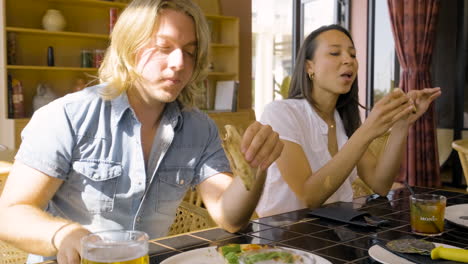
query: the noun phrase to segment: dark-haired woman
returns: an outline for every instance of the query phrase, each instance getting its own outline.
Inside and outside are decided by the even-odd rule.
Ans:
[[[348,31],[336,24],[317,29],[306,38],[299,52],[290,87],[288,99],[270,103],[265,109],[261,119],[262,123],[271,125],[279,134],[284,144],[284,149],[279,159],[269,168],[263,194],[256,211],[262,217],[308,207],[313,208],[336,201],[351,201],[353,197],[352,183],[358,176],[377,194],[386,195],[390,189],[399,169],[406,140],[409,126],[425,112],[432,101],[441,94],[439,88],[426,89],[405,94],[401,89],[395,89],[376,103],[365,122],[361,124],[359,113],[357,78],[358,65],[354,44]],[[391,130],[386,147],[378,159],[367,150],[369,145],[374,139]]]

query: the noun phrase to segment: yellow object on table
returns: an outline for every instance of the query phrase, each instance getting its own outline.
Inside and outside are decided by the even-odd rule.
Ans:
[[[445,248],[441,246],[440,246],[436,248],[434,248],[431,252],[431,258],[434,259],[445,259],[459,262],[468,263],[468,250],[464,249],[454,248]]]

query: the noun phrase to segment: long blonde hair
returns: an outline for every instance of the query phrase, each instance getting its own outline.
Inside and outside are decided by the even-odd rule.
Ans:
[[[204,15],[199,7],[190,0],[133,0],[120,16],[112,32],[110,45],[107,50],[101,66],[99,70],[99,76],[100,82],[105,82],[109,84],[100,92],[104,99],[113,99],[134,86],[134,84],[142,79],[141,75],[136,71],[136,59],[138,51],[149,44],[157,26],[157,18],[163,9],[171,9],[183,12],[192,18],[195,25],[197,41],[197,47],[195,63],[193,73],[191,78],[177,99],[183,106],[188,107],[192,106],[194,95],[198,90],[197,84],[206,77],[206,70],[208,63],[208,55],[210,38],[209,29]]]

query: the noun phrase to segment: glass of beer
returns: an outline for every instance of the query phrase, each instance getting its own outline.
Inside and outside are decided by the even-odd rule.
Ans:
[[[444,219],[446,203],[446,197],[441,195],[425,194],[416,194],[410,196],[410,204],[411,226],[412,232],[418,235],[431,236],[436,236],[441,234],[444,230]]]
[[[81,264],[149,264],[148,249],[148,235],[145,233],[140,231],[122,230],[112,230],[110,231],[105,231],[92,233],[82,238],[81,243],[82,252],[81,259]]]

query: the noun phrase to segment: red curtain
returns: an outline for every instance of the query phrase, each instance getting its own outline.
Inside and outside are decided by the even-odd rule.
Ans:
[[[406,92],[413,90],[419,90],[428,87],[432,87],[431,82],[430,68],[435,35],[436,23],[439,6],[439,0],[387,0],[389,8],[391,23],[397,54],[402,70],[399,87]],[[425,114],[410,128],[406,153],[402,166],[400,175],[397,180],[402,181],[406,181],[413,186],[436,187],[441,185],[438,157],[435,118],[433,105],[431,105]]]

